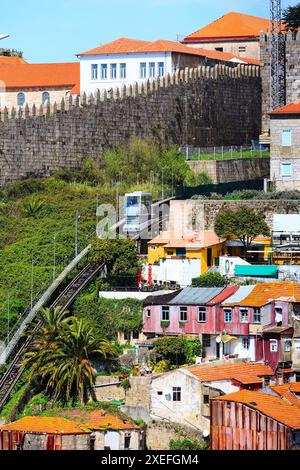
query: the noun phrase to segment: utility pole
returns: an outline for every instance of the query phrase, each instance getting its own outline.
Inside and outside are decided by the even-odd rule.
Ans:
[[[55,235],[54,234],[53,241],[53,282],[55,281],[56,275],[56,240],[57,236]]]
[[[31,275],[31,311],[33,308],[33,294],[34,278],[34,259],[32,258]]]
[[[285,39],[282,33],[282,0],[270,0],[270,23],[271,27],[270,38],[270,108],[273,110],[284,105],[285,103]]]
[[[79,212],[77,211],[76,210],[75,223],[75,259],[78,255],[78,222],[80,218]]]

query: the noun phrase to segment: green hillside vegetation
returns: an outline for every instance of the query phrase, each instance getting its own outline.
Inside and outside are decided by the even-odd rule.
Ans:
[[[87,158],[81,171],[61,171],[49,178],[35,178],[24,180],[8,186],[0,191],[0,340],[5,337],[30,303],[32,294],[34,301],[49,286],[54,276],[57,276],[74,256],[76,211],[81,215],[78,224],[78,251],[82,250],[95,236],[97,204],[115,204],[117,196],[129,192],[140,190],[152,192],[154,200],[161,197],[163,171],[164,195],[169,196],[176,186],[182,184],[185,178],[191,178],[190,171],[183,155],[176,149],[160,149],[155,143],[132,137],[126,145],[106,151],[103,166],[98,166],[91,158]],[[126,283],[126,279],[117,276],[109,281],[113,284]],[[135,276],[135,272],[127,273],[127,282],[131,283]]]

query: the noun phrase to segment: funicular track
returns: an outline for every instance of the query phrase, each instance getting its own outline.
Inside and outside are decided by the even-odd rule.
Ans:
[[[12,338],[0,355],[0,365],[6,363],[8,358],[13,354],[13,358],[9,363],[8,367],[0,380],[0,411],[10,397],[18,381],[21,377],[23,372],[20,369],[20,364],[28,347],[32,340],[34,333],[38,331],[41,326],[41,322],[37,322],[32,330],[32,334],[26,337],[25,333],[33,322],[39,309],[48,305],[51,310],[59,306],[61,312],[67,310],[78,295],[101,271],[106,275],[106,268],[105,264],[101,264],[89,263],[70,281],[65,289],[57,295],[52,303],[50,299],[55,295],[59,287],[66,278],[89,253],[91,246],[89,245],[67,266],[65,270],[53,283],[30,312],[16,331]],[[160,213],[144,226],[145,231],[149,226],[157,232],[159,232],[164,224],[168,221],[168,217]],[[156,208],[174,198],[173,197],[154,203],[152,207]],[[124,219],[118,222],[112,229],[121,227],[124,223]],[[140,235],[138,234],[131,237],[139,243]]]

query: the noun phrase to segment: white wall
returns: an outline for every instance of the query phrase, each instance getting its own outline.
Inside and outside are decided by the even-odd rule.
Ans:
[[[156,78],[158,75],[158,63],[163,61],[165,65],[164,69],[165,75],[173,72],[172,67],[172,60],[170,52],[162,53],[143,53],[121,54],[90,56],[83,56],[79,57],[80,63],[80,70],[81,92],[94,93],[97,89],[102,90],[121,87],[128,84],[132,84],[135,82],[142,82],[149,78],[149,62],[156,62]],[[141,79],[140,74],[140,63],[145,62],[147,63],[147,74],[146,79]],[[107,72],[108,76],[106,80],[101,80],[100,64],[107,64],[108,68]],[[110,64],[117,64],[117,79],[110,79]],[[92,75],[91,68],[92,64],[98,64],[98,80],[91,80]],[[126,63],[126,79],[120,79],[120,63]]]
[[[249,265],[251,264],[239,257],[221,256],[219,259],[219,272],[223,275],[230,276],[228,277],[235,276],[235,266],[240,265]]]
[[[164,374],[160,377],[153,379],[151,385],[151,417],[156,420],[159,419],[165,419],[169,421],[180,423],[186,425],[200,427],[201,425],[201,382],[180,370],[174,370],[176,371]],[[173,400],[173,387],[181,387],[181,401],[177,402]],[[158,395],[158,392],[162,392],[162,395]]]
[[[228,354],[228,351],[230,351],[230,354],[238,354],[238,358],[241,359],[250,359],[251,361],[255,361],[255,337],[253,336],[249,336],[250,341],[250,345],[248,350],[243,347],[243,336],[239,336],[237,340],[233,340],[229,343],[225,344],[223,347],[223,354]]]
[[[201,272],[201,261],[198,259],[165,259],[160,261],[159,265],[152,265],[152,279],[158,281],[166,282],[167,281],[173,281],[177,283],[182,287],[186,287],[191,285],[193,278],[200,276]],[[148,266],[146,265],[144,269],[144,276],[146,280],[148,277]]]

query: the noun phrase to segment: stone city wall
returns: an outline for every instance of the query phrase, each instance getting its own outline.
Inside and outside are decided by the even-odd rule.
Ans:
[[[73,98],[39,108],[26,106],[24,110],[12,108],[8,114],[7,108],[1,111],[0,128],[0,186],[31,176],[47,176],[56,171],[64,169],[69,170],[80,168],[88,155],[101,162],[105,148],[126,142],[131,135],[154,138],[167,146],[189,144],[199,146],[241,145],[257,138],[260,132],[261,104],[261,83],[259,67],[240,64],[235,67],[228,67],[219,64],[213,67],[200,66],[194,69],[186,69],[169,76],[144,83],[116,89],[111,93],[97,91],[94,95]]]

